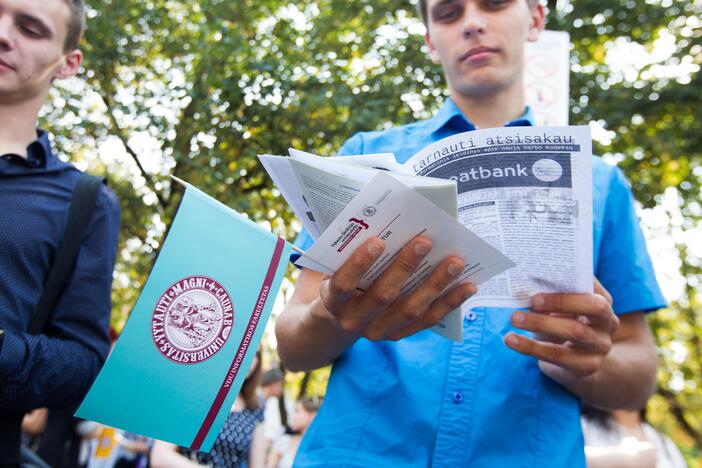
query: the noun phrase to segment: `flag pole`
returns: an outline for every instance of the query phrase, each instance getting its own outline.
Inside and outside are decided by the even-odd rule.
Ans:
[[[189,184],[176,176],[170,175],[169,177],[181,185],[185,187],[186,187],[191,184]]]

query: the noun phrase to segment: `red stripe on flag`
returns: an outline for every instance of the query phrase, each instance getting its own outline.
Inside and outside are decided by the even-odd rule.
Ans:
[[[262,312],[264,308],[284,250],[285,241],[279,237],[265,278],[248,324],[242,340],[232,363],[209,411],[191,446],[192,449],[199,450],[203,443],[232,386],[259,322]]]

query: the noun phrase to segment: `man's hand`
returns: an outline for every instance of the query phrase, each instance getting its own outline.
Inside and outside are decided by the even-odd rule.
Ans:
[[[424,281],[409,294],[399,297],[400,291],[405,283],[420,266],[432,247],[430,239],[418,236],[406,245],[391,264],[365,292],[357,289],[361,278],[380,256],[384,249],[384,242],[377,238],[370,239],[357,249],[347,261],[333,276],[326,278],[321,282],[319,292],[324,308],[343,331],[375,341],[390,339],[397,340],[434,326],[446,315],[477,292],[474,284],[461,284],[444,293],[447,286],[463,272],[464,264],[460,257],[452,256],[444,259]]]
[[[276,323],[276,335],[278,342],[278,352],[285,367],[293,371],[307,371],[329,365],[361,337],[373,340],[398,340],[435,325],[451,311],[459,306],[476,292],[474,284],[461,284],[445,292],[446,287],[462,273],[464,264],[460,257],[451,256],[445,259],[410,293],[400,297],[400,291],[415,270],[426,268],[425,258],[431,249],[431,240],[425,237],[415,237],[399,252],[381,275],[364,292],[358,289],[361,279],[383,253],[385,243],[379,238],[367,239],[332,277],[327,277],[316,271],[303,269],[297,281],[294,293]]]
[[[534,333],[534,339],[512,333],[505,338],[506,345],[523,354],[537,358],[542,372],[558,381],[581,379],[595,374],[601,367],[605,358],[612,348],[614,335],[620,324],[619,320],[612,310],[612,297],[595,278],[595,294],[537,294],[532,301],[531,312],[515,312],[512,316],[512,323],[514,327]]]

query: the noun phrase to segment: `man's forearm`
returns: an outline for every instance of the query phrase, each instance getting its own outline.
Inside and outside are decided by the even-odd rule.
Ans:
[[[308,304],[302,303],[289,305],[280,317],[276,325],[276,333],[278,344],[278,352],[285,367],[292,371],[307,371],[323,367],[331,363],[359,338],[357,334],[343,330],[324,307],[319,298]]]
[[[593,375],[580,379],[575,379],[564,373],[548,373],[556,380],[590,406],[608,410],[625,409],[638,411],[645,406],[647,401],[655,390],[656,382],[657,357],[655,348],[649,340],[637,341],[632,340],[615,343],[611,351],[605,358],[600,369]]]
[[[0,356],[0,409],[8,411],[26,411],[40,407],[55,407],[76,405],[82,399],[96,375],[104,359],[94,351],[75,341],[62,340],[41,335],[36,336],[6,332]]]

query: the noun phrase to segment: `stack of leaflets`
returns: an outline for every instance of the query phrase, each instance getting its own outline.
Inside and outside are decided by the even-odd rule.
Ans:
[[[400,181],[416,190],[453,218],[457,219],[457,198],[456,185],[454,181],[429,177],[422,177],[409,173],[404,166],[396,163],[394,155],[390,153],[326,158],[290,148],[290,158],[270,155],[259,155],[260,160],[275,183],[278,189],[313,238],[317,239],[339,215],[342,211],[379,172],[390,172]]]
[[[361,279],[358,288],[367,289],[392,262],[400,250],[414,237],[423,235],[432,239],[432,250],[403,286],[399,295],[408,294],[424,280],[444,258],[450,255],[462,256],[465,266],[463,272],[447,286],[447,290],[463,282],[482,283],[515,265],[509,259],[458,222],[456,181],[406,174],[391,154],[334,158],[326,158],[290,149],[290,157],[263,155],[260,159],[283,195],[315,239],[315,244],[297,261],[297,265],[331,275],[349,258],[353,251],[370,237],[381,237],[385,243],[385,251]],[[458,308],[433,328],[436,333],[454,340],[461,340],[461,312]]]

